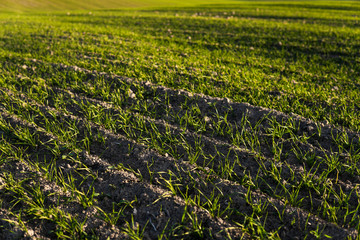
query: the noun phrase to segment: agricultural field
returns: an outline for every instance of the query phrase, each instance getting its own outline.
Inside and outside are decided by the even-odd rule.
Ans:
[[[193,5],[107,10],[74,10],[18,13],[3,9],[0,13],[0,239],[359,239],[360,224],[360,2],[336,1],[242,2],[197,5],[201,2],[196,0]]]

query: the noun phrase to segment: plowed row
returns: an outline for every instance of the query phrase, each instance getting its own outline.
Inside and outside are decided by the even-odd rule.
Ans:
[[[74,176],[75,186],[88,187],[83,192],[95,191],[105,198],[94,201],[105,211],[111,212],[112,203],[137,200],[132,209],[125,217],[133,216],[140,226],[146,226],[146,236],[153,238],[167,226],[175,226],[182,221],[185,206],[202,225],[205,234],[209,234],[206,229],[210,229],[214,237],[222,238],[227,231],[232,237],[243,235],[239,223],[246,222],[246,217],[261,214],[257,219],[265,225],[266,232],[275,232],[284,238],[320,229],[325,234],[339,238],[358,235],[355,229],[345,227],[355,216],[351,214],[345,223],[339,218],[340,227],[330,221],[327,216],[321,216],[323,192],[316,192],[312,186],[305,186],[304,174],[308,174],[313,185],[327,184],[330,188],[328,200],[334,208],[342,203],[337,198],[343,194],[348,199],[347,212],[357,210],[359,178],[350,176],[346,165],[349,156],[345,153],[337,155],[340,168],[333,171],[329,170],[329,158],[339,151],[337,143],[332,139],[339,135],[346,134],[351,142],[358,144],[359,134],[349,130],[345,132],[325,124],[319,124],[297,116],[291,116],[275,111],[240,103],[234,103],[227,99],[219,99],[140,82],[124,77],[91,71],[77,67],[55,64],[47,64],[60,72],[69,71],[83,74],[88,81],[81,84],[86,85],[101,78],[110,83],[111,89],[126,89],[120,97],[127,100],[122,104],[116,104],[116,99],[103,100],[99,97],[39,83],[40,92],[32,92],[33,96],[46,95],[40,103],[22,92],[3,88],[1,92],[2,106],[2,122],[13,129],[26,128],[37,141],[35,146],[26,146],[27,164],[19,162],[7,171],[26,171],[28,175],[34,170],[30,163],[54,160],[54,167],[69,175]],[[120,228],[110,228],[96,217],[99,213],[94,206],[84,207],[77,204],[70,207],[64,206],[66,214],[74,214],[79,222],[86,221],[84,229],[108,229],[93,233],[101,238],[109,236],[120,237]],[[74,139],[74,152],[64,152],[60,161],[50,150],[54,145],[65,146],[70,143],[63,142],[47,127],[46,123],[57,125],[64,129],[72,127],[77,129]],[[278,161],[268,142],[274,140],[268,130],[275,120],[280,128],[290,128],[286,124],[292,122],[292,136],[286,132],[279,140],[283,149]],[[46,195],[56,194],[59,199],[66,197],[56,185],[43,179],[39,187],[46,190]],[[305,156],[309,151],[322,161],[314,161],[312,169],[306,166],[303,159],[297,159],[294,153],[298,150]],[[237,142],[232,132],[244,132],[249,135],[247,140]],[[295,185],[302,185],[293,204],[289,203]],[[47,237],[46,230],[32,229],[36,237]],[[182,121],[185,116],[196,118],[204,125],[200,128],[189,119]],[[83,106],[94,107],[94,116],[87,116]],[[86,150],[80,151],[87,136],[95,136],[90,140]],[[3,136],[3,141],[13,145],[24,144]],[[113,119],[113,126],[105,124],[104,115]],[[3,203],[4,208],[9,207],[14,200],[10,198]],[[215,199],[220,208],[212,212],[212,203]],[[69,161],[66,156],[73,153],[77,163]],[[43,173],[35,172],[36,180],[44,178]],[[55,105],[60,95],[64,105]],[[138,109],[150,102],[149,110]],[[31,60],[34,66],[47,63]],[[196,108],[195,116],[189,116],[192,108]],[[112,170],[118,163],[122,166],[119,170]],[[22,76],[21,81],[31,81],[26,76]],[[271,176],[274,167],[279,175]],[[252,149],[252,138],[258,137]],[[303,136],[309,136],[305,142],[300,141]],[[34,116],[31,123],[25,116]],[[138,94],[149,96],[140,100]],[[28,179],[20,175],[14,179]],[[99,141],[96,136],[102,136],[103,142]],[[128,121],[122,122],[124,116],[128,117]],[[323,174],[328,170],[325,182]],[[267,211],[264,215],[255,211]],[[286,183],[277,182],[277,177]],[[320,137],[316,131],[321,128]],[[87,177],[91,173],[97,177]],[[186,198],[193,199],[190,204]],[[344,212],[338,211],[339,216]]]

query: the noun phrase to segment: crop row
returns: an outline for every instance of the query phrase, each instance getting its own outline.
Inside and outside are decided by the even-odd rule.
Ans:
[[[55,69],[46,73],[54,73],[45,81],[38,81],[22,75],[20,79],[8,79],[3,83],[5,88],[2,97],[2,105],[9,111],[60,137],[62,141],[92,153],[113,158],[119,154],[119,148],[111,149],[115,142],[121,146],[128,146],[117,139],[105,136],[94,129],[102,127],[155,150],[167,158],[174,158],[195,165],[207,174],[206,181],[214,177],[240,184],[253,191],[260,190],[273,205],[277,198],[285,202],[285,207],[289,204],[316,214],[329,221],[333,221],[343,226],[352,225],[357,228],[358,191],[356,185],[358,172],[358,135],[350,131],[346,132],[298,118],[244,104],[233,103],[226,99],[216,99],[169,89],[149,83],[142,83],[126,78],[64,65],[46,64],[39,61],[31,61],[38,65],[47,65]],[[146,174],[152,182],[158,172],[163,172],[154,164],[154,171],[147,165],[146,169],[139,172],[142,178]],[[187,188],[176,191],[176,187],[167,185],[171,180],[171,174],[165,185],[176,195],[186,196]],[[232,211],[226,209],[212,210],[220,214],[226,214],[227,218],[234,215],[233,208],[220,202],[219,207],[228,206]],[[155,159],[143,156],[141,161],[150,162]],[[84,123],[88,121],[98,124],[94,128]],[[209,196],[213,190],[207,189],[208,194],[202,189],[203,196]],[[201,195],[191,196],[201,202]],[[186,182],[178,185],[183,186],[193,185]],[[131,166],[135,173],[140,168]],[[92,91],[101,88],[102,93]],[[200,207],[208,204],[199,202]],[[56,76],[58,67],[61,74]],[[126,166],[124,158],[121,165]],[[15,91],[10,96],[8,91]],[[336,153],[332,150],[337,145]],[[221,105],[221,111],[216,107]],[[269,228],[270,232],[277,230]]]

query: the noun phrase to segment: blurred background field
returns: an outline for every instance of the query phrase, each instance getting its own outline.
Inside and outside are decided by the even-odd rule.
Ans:
[[[126,8],[131,8],[158,7],[181,6],[187,6],[201,4],[213,4],[237,2],[234,0],[221,1],[217,0],[185,0],[181,1],[175,0],[111,0],[104,0],[100,1],[96,0],[82,0],[78,1],[74,0],[65,0],[61,1],[53,0],[0,0],[0,9],[10,11],[39,11],[62,10],[86,10],[103,9]]]

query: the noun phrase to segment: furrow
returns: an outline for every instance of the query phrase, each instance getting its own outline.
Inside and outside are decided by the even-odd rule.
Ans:
[[[145,128],[142,132],[148,129],[152,133],[152,124],[156,125],[156,131],[163,133],[170,133],[172,139],[176,140],[173,144],[169,143],[169,146],[163,145],[163,149],[168,151],[173,157],[177,157],[190,162],[195,161],[198,166],[209,167],[221,177],[221,171],[224,171],[226,163],[231,171],[236,175],[232,179],[240,181],[243,171],[247,171],[254,179],[259,173],[259,169],[263,168],[263,171],[269,171],[273,167],[280,169],[279,174],[280,178],[285,179],[293,179],[291,182],[296,185],[300,183],[303,176],[303,163],[296,161],[290,161],[285,163],[274,163],[274,159],[269,159],[246,149],[242,149],[234,146],[225,141],[212,137],[192,132],[177,125],[173,125],[166,122],[162,119],[152,119],[148,117],[137,114],[129,114],[135,119],[143,118],[145,122]],[[85,97],[67,90],[52,88],[55,95],[64,94],[65,109],[73,114],[84,117],[83,112],[76,103],[80,103],[87,105],[102,106],[96,110],[112,116],[119,116],[125,113],[118,109],[111,103]],[[352,202],[356,202],[357,196],[351,193],[350,189],[358,188],[355,182],[346,183],[339,181],[347,181],[346,176],[341,175],[332,177],[328,176],[332,181],[337,192],[346,189],[345,193],[351,195]],[[190,155],[190,150],[183,145],[188,143],[192,150],[201,145],[202,150],[197,159],[191,159]],[[311,173],[316,176],[314,180],[320,177],[323,171],[327,170],[327,167],[318,165],[317,171]],[[50,96],[47,100],[51,107],[54,100]],[[305,197],[305,201],[310,206],[310,199]],[[306,143],[299,146],[306,149]],[[266,191],[270,190],[265,186]],[[320,156],[320,152],[315,155]],[[149,132],[148,136],[153,135]],[[117,129],[123,128],[118,126]],[[303,196],[309,195],[304,193]],[[222,176],[231,178],[230,176]],[[312,193],[316,196],[318,194]]]
[[[295,114],[287,114],[271,109],[261,107],[253,106],[247,103],[241,103],[233,102],[227,98],[219,98],[207,96],[202,94],[192,93],[182,90],[177,90],[158,85],[148,82],[143,82],[130,78],[83,68],[55,63],[47,63],[40,60],[29,60],[35,62],[42,64],[49,64],[55,69],[72,71],[86,73],[88,79],[104,78],[115,86],[129,85],[134,97],[140,91],[156,96],[162,107],[170,108],[173,112],[182,114],[181,106],[186,102],[189,109],[195,106],[199,109],[203,116],[208,115],[214,115],[214,109],[219,116],[226,116],[228,121],[234,125],[241,126],[241,119],[246,116],[253,127],[261,122],[260,133],[267,134],[266,130],[274,119],[277,123],[291,123],[293,126],[292,133],[300,138],[306,136],[308,144],[314,148],[323,149],[329,151],[339,152],[339,144],[334,139],[338,141],[343,140],[356,146],[359,146],[360,133],[345,128],[341,129],[323,122],[315,122]],[[128,99],[133,101],[138,99]]]
[[[117,158],[112,164],[95,155],[83,151],[78,153],[81,162],[74,166],[70,166],[68,161],[60,160],[64,157],[56,159],[57,168],[63,169],[64,175],[71,176],[81,176],[86,172],[96,173],[96,179],[77,179],[76,184],[85,192],[92,189],[100,195],[94,199],[96,206],[90,206],[86,208],[79,206],[67,206],[64,210],[73,214],[77,214],[80,221],[86,221],[84,228],[90,232],[93,229],[99,229],[99,232],[95,232],[101,239],[105,239],[109,236],[115,239],[125,235],[117,228],[112,226],[111,230],[107,229],[108,223],[100,220],[103,213],[97,207],[111,213],[114,207],[127,202],[133,202],[131,212],[125,211],[128,221],[130,214],[143,227],[147,226],[149,235],[147,237],[152,239],[162,232],[161,231],[167,232],[180,225],[181,227],[176,234],[186,233],[186,229],[191,229],[191,223],[186,221],[182,221],[184,212],[188,211],[190,215],[185,214],[185,218],[197,216],[199,221],[203,223],[205,227],[211,230],[215,238],[222,239],[228,233],[234,236],[242,236],[248,238],[238,230],[231,230],[234,227],[223,221],[218,221],[210,217],[208,212],[198,207],[189,205],[177,196],[173,196],[169,191],[153,184],[149,184],[140,180],[136,173],[120,170],[122,165],[116,166],[120,163]],[[31,132],[35,134],[41,139],[51,137],[53,141],[58,141],[42,129],[30,124],[25,124]],[[2,112],[2,117],[8,121],[15,127],[24,126],[24,121]],[[47,146],[45,143],[42,147],[52,148],[52,145]],[[122,157],[120,151],[117,156]],[[43,154],[47,150],[41,150]],[[125,221],[122,216],[120,220]],[[108,230],[102,232],[103,228]],[[122,169],[129,169],[126,166]]]
[[[66,219],[62,224],[85,220],[84,216],[88,216],[88,222],[100,222],[92,217],[90,209],[85,210],[76,202],[70,202],[66,199],[71,199],[71,194],[65,191],[53,182],[49,182],[45,177],[46,173],[39,171],[33,167],[34,159],[29,158],[11,162],[11,166],[7,165],[2,167],[2,172],[0,176],[6,184],[4,193],[0,195],[3,201],[2,206],[12,211],[12,215],[5,218],[4,221],[10,221],[22,228],[22,232],[25,232],[24,237],[31,239],[52,239],[60,236],[54,232],[64,234],[68,233],[65,229],[61,229],[57,218],[62,217]],[[11,230],[10,225],[6,226],[4,232]],[[65,208],[58,204],[69,204]],[[79,212],[82,212],[79,217]],[[77,233],[74,230],[73,234]]]
[[[184,91],[175,92],[167,88],[154,86],[150,83],[141,84],[126,77],[125,83],[116,77],[103,73],[94,73],[88,74],[88,77],[95,78],[105,75],[115,86],[119,85],[128,84],[130,88],[122,86],[122,99],[121,106],[148,116],[155,119],[178,125],[186,117],[191,113],[195,116],[196,124],[203,125],[200,130],[202,134],[240,147],[251,148],[256,151],[261,148],[261,154],[269,158],[274,158],[274,150],[271,142],[275,140],[280,147],[293,150],[280,154],[281,159],[295,165],[302,164],[315,156],[326,161],[335,154],[343,166],[342,170],[344,174],[339,174],[343,181],[359,182],[359,179],[350,171],[356,171],[357,167],[344,167],[350,165],[356,165],[355,161],[351,159],[351,154],[356,154],[356,148],[359,144],[359,134],[351,131],[346,132],[315,122],[296,116],[289,116],[279,112],[268,109],[254,107],[247,104],[232,103],[228,100],[197,96]],[[246,136],[250,132],[258,138],[255,149],[252,142],[239,141],[239,131]],[[196,132],[200,131],[190,124],[186,124],[186,128]],[[328,168],[328,164],[322,164],[318,167],[320,172]],[[284,131],[281,136],[274,138],[275,130]],[[144,99],[137,99],[139,95],[150,95]],[[105,97],[91,95],[92,98],[101,99]],[[84,71],[75,67],[72,70]],[[252,129],[254,125],[258,126],[257,130]],[[110,97],[110,101],[115,102],[114,98]],[[218,129],[213,129],[216,124]],[[114,80],[120,80],[117,84]],[[338,146],[344,146],[341,150]],[[139,107],[133,108],[134,104]],[[142,106],[149,106],[143,109]]]
[[[99,230],[110,225],[99,217],[102,212],[88,201],[85,207],[85,199],[91,197],[88,190],[95,189],[94,181],[100,181],[95,176],[94,171],[89,173],[87,166],[81,164],[73,159],[74,152],[63,151],[61,156],[57,156],[49,149],[55,149],[57,139],[32,124],[1,111],[1,119],[14,129],[25,128],[39,140],[39,145],[35,146],[29,146],[14,139],[10,131],[4,136],[12,146],[26,146],[23,159],[15,159],[10,163],[2,167],[2,173],[3,181],[8,182],[7,190],[2,198],[7,200],[3,204],[6,208],[23,214],[23,219],[26,219],[27,236],[35,238],[48,239],[58,238],[67,233],[63,225],[59,224],[69,224],[86,223],[80,228],[68,233],[74,237],[84,237],[82,230],[88,233],[88,236],[95,235],[101,239],[107,239],[108,236],[113,236],[124,237],[118,226],[113,226],[105,232]],[[115,171],[121,174],[112,174],[121,182],[130,183],[135,181],[136,177],[129,174],[124,178],[120,171]],[[107,201],[97,200],[93,200],[105,211],[110,212],[115,209],[109,209],[110,203]],[[71,188],[72,181],[72,177],[74,177],[78,189]],[[13,187],[14,181],[18,182],[19,186]],[[97,189],[107,189],[103,186],[97,186]],[[122,201],[118,199],[112,199],[117,203]],[[104,172],[96,176],[101,178]],[[61,218],[65,219],[65,222],[61,222]],[[102,194],[110,194],[104,191]],[[122,200],[127,201],[126,196]],[[94,232],[93,229],[100,229]],[[87,162],[91,162],[90,158]]]
[[[252,208],[249,209],[245,196],[248,196],[248,189],[229,181],[217,180],[211,186],[199,177],[199,173],[194,172],[192,166],[182,162],[177,162],[175,165],[173,158],[159,156],[157,153],[147,150],[144,146],[131,144],[127,139],[102,129],[101,127],[90,124],[90,129],[84,125],[85,121],[71,115],[61,117],[61,122],[67,122],[66,118],[72,119],[76,119],[76,127],[81,130],[80,139],[87,135],[95,136],[100,134],[106,137],[102,147],[98,144],[91,145],[90,150],[92,154],[98,155],[110,162],[117,163],[120,156],[130,156],[130,157],[121,158],[121,162],[126,166],[128,165],[134,169],[138,169],[142,176],[148,180],[157,179],[156,182],[162,182],[164,185],[164,174],[155,174],[156,173],[167,173],[166,176],[171,179],[172,173],[176,174],[180,171],[178,178],[185,182],[185,185],[200,184],[193,191],[199,188],[201,193],[210,195],[219,189],[221,194],[220,196],[222,204],[219,206],[226,207],[230,197],[235,204],[235,209],[242,209],[244,213],[251,214]],[[274,208],[271,212],[276,216],[277,211],[283,212],[287,217],[291,218],[295,212],[301,212],[304,218],[308,215],[305,210],[289,206],[280,201],[261,194],[252,192],[250,194],[254,196],[256,202],[268,203],[270,208]],[[342,229],[332,224],[317,218],[316,216],[310,214],[309,221],[313,221],[319,223],[326,225],[328,229],[337,229],[338,237],[343,236],[350,233],[349,230]],[[236,196],[231,195],[226,197],[221,196],[223,193],[230,194],[237,192]],[[234,220],[239,217],[240,213],[237,213],[235,217],[231,215],[231,219]],[[299,225],[304,226],[305,219],[302,220],[300,219]],[[43,113],[52,109],[44,106]],[[189,184],[189,179],[197,179]],[[131,150],[131,157],[129,154],[129,146]],[[151,176],[151,172],[158,176]],[[52,118],[51,113],[47,118]],[[352,229],[350,234],[355,234]],[[284,235],[289,234],[285,230]],[[153,172],[152,167],[157,170]],[[277,222],[279,228],[281,223]],[[151,167],[149,172],[149,162]],[[183,194],[186,189],[182,189]],[[206,176],[202,178],[209,179]],[[285,213],[288,209],[290,212]],[[55,122],[55,119],[50,120]]]
[[[335,202],[331,204],[338,207],[340,203],[335,197],[346,195],[349,202],[348,212],[354,210],[358,207],[358,188],[356,184],[352,183],[345,183],[341,181],[341,176],[333,179],[329,182],[329,177],[325,183],[322,179],[322,169],[319,167],[308,176],[315,186],[308,185],[303,179],[305,170],[301,164],[296,164],[282,163],[256,155],[246,150],[239,149],[227,143],[181,129],[172,125],[135,114],[134,119],[138,119],[143,118],[145,128],[137,130],[140,131],[132,136],[127,136],[137,139],[140,134],[144,138],[158,135],[156,131],[170,136],[174,143],[161,144],[163,150],[168,150],[171,156],[179,156],[179,159],[192,163],[196,163],[197,166],[208,168],[220,177],[242,183],[244,181],[245,173],[254,179],[255,185],[262,191],[273,196],[280,198],[291,199],[292,192],[288,189],[303,184],[304,186],[297,194],[298,201],[306,210],[316,213],[321,210],[322,206],[320,200],[322,197],[323,192],[318,192],[315,187],[320,185],[329,186],[334,192],[329,193],[329,198]],[[77,103],[81,103],[87,105],[102,106],[102,108],[97,108],[97,112],[103,112],[112,116],[120,116],[125,114],[117,110],[111,104],[81,96],[72,92],[58,89],[54,89],[56,94],[63,93],[69,94],[63,101],[68,103],[65,107],[69,113],[78,116],[84,117],[83,112]],[[189,152],[187,146],[196,150],[197,144],[201,144],[201,150],[195,161],[191,158],[194,151]],[[120,129],[124,128],[120,122],[113,126],[123,134],[127,134]],[[275,170],[278,174],[277,178],[270,173]],[[48,104],[52,105],[53,100],[48,99]],[[156,126],[155,130],[151,125]],[[227,175],[223,172],[230,172]]]

